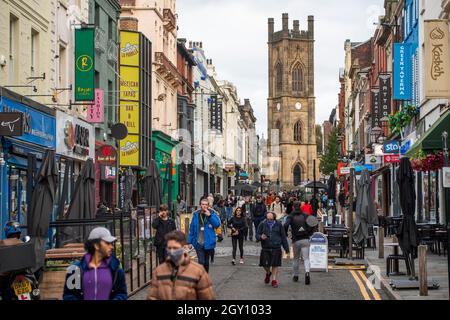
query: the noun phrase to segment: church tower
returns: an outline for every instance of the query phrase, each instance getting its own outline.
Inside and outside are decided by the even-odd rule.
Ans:
[[[315,127],[314,65],[314,16],[308,16],[308,30],[300,30],[299,20],[294,20],[293,29],[289,29],[289,16],[285,12],[282,16],[282,30],[274,33],[274,18],[268,18],[269,80],[268,117],[268,133],[269,145],[277,144],[274,135],[278,129],[279,154],[271,154],[271,157],[280,157],[280,163],[277,169],[270,176],[271,181],[281,180],[281,189],[299,185],[302,181],[313,180],[313,160],[317,158]],[[316,160],[316,175],[319,176],[319,161]]]

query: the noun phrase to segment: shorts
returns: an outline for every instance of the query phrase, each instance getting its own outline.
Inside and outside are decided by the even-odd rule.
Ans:
[[[282,250],[280,249],[262,249],[261,252],[260,257],[260,261],[259,266],[264,267],[280,267],[282,263]]]

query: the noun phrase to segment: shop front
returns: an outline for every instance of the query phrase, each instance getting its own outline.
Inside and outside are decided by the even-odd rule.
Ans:
[[[31,202],[31,194],[33,186],[33,180],[39,169],[43,158],[47,149],[55,149],[56,145],[56,133],[55,112],[47,107],[0,87],[0,108],[1,112],[18,112],[23,114],[22,131],[22,135],[12,137],[2,136],[0,146],[0,189],[1,199],[0,214],[1,238],[4,238],[3,227],[6,222],[12,220],[17,221],[23,225],[27,224],[28,212],[28,208]]]
[[[176,148],[177,142],[171,139],[171,137],[160,131],[153,131],[152,135],[152,139],[154,143],[154,157],[160,173],[162,181],[162,194],[163,196],[162,203],[166,204],[170,203],[170,207],[176,200],[179,193],[179,170],[176,158]]]
[[[56,111],[56,153],[59,158],[58,164],[59,170],[59,184],[57,200],[58,209],[57,216],[58,219],[62,218],[64,205],[69,204],[74,190],[75,183],[79,175],[86,160],[92,158],[95,162],[95,133],[93,125],[87,122],[73,116],[60,111]]]
[[[117,150],[114,146],[108,145],[101,145],[96,148],[96,205],[104,204],[106,207],[111,208],[115,206],[116,202],[116,182]]]

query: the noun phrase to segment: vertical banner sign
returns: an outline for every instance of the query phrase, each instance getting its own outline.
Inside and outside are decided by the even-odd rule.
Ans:
[[[95,28],[83,28],[79,29],[75,29],[75,101],[94,101],[94,76],[95,70],[94,57],[94,40]]]
[[[222,120],[223,116],[223,104],[222,99],[218,99],[217,104],[217,128],[221,133],[223,130]]]
[[[394,62],[393,91],[394,89],[393,96],[394,100],[412,100],[412,75],[411,52],[411,44],[394,43]]]
[[[121,123],[125,124],[128,130],[128,136],[124,139],[120,141],[120,166],[140,166],[140,73],[140,35],[138,32],[120,31],[120,38],[120,113],[119,117]]]
[[[447,20],[425,20],[424,25],[424,37],[425,35],[424,48],[425,53],[424,55],[425,61],[424,65],[425,69],[424,73],[425,75],[425,98],[450,98],[450,68],[449,45],[449,28]]]
[[[87,114],[87,118],[86,120],[91,123],[103,123],[104,121],[103,104],[104,90],[102,89],[96,88],[94,92],[95,92],[95,95],[94,104],[92,104],[88,105]]]
[[[381,74],[379,75],[380,91],[379,97],[380,101],[379,114],[379,119],[383,118],[387,118],[390,115],[391,111],[391,75],[389,74]]]
[[[217,129],[217,97],[216,95],[212,95],[210,98],[210,128],[215,129]]]
[[[380,100],[379,98],[380,94],[380,89],[372,89],[372,97],[371,101],[372,107],[372,128],[379,127],[380,127],[380,116],[379,118],[380,112],[380,104],[379,106]]]

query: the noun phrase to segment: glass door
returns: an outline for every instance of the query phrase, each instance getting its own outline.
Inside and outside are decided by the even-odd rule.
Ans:
[[[23,225],[27,225],[27,213],[28,209],[27,204],[27,169],[19,168],[14,166],[10,166],[8,170],[7,183],[9,187],[7,207],[7,221],[16,221]]]

